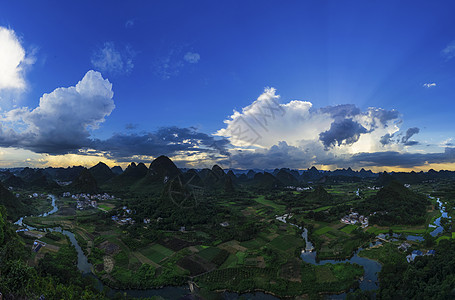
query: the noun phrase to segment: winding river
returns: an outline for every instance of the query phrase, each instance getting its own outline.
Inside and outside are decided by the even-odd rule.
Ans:
[[[355,263],[362,266],[364,269],[364,273],[363,277],[359,282],[359,287],[363,290],[375,290],[379,289],[377,273],[381,270],[381,265],[379,262],[366,258],[358,256],[358,253],[364,248],[359,248],[354,254],[351,258],[342,260],[317,260],[317,251],[311,251],[315,248],[308,238],[308,230],[304,226],[302,236],[306,243],[305,251],[302,252],[301,255],[302,260],[308,263],[315,265],[335,264],[344,263]],[[287,222],[288,215],[284,215],[276,218],[278,220],[284,222],[302,229],[300,226]],[[346,298],[346,294],[344,293],[339,295],[329,295],[325,298],[334,299],[342,299]]]
[[[93,277],[96,281],[95,287],[101,292],[105,287],[101,281],[94,274],[92,270],[92,266],[89,262],[82,249],[78,243],[74,234],[70,231],[63,229],[60,227],[36,228],[26,224],[23,220],[28,216],[25,216],[18,219],[14,224],[25,228],[29,230],[47,231],[54,232],[59,232],[68,237],[71,243],[76,249],[78,258],[77,261],[77,267],[83,275]],[[119,292],[135,298],[148,298],[154,296],[160,296],[166,299],[174,300],[175,299],[182,299],[191,294],[189,286],[182,286],[176,287],[172,286],[162,287],[162,288],[138,290],[133,289],[123,290],[109,289],[107,293],[108,296],[112,297]],[[280,299],[271,295],[260,292],[241,294],[230,292],[224,292],[220,295],[226,300],[235,300],[241,297],[254,300],[278,300]],[[48,195],[52,202],[52,209],[48,212],[38,215],[41,217],[45,217],[57,212],[58,208],[56,204],[56,197],[53,195]]]
[[[351,258],[343,260],[316,260],[317,255],[316,251],[312,251],[314,247],[308,237],[308,230],[291,223],[288,223],[303,230],[302,237],[306,243],[306,251],[302,252],[301,257],[304,262],[316,265],[334,264],[345,263],[355,263],[361,265],[364,269],[364,277],[359,281],[359,285],[362,290],[376,290],[379,288],[377,275],[381,269],[381,265],[376,261],[366,258],[357,255],[363,249],[359,248]],[[59,232],[68,237],[71,243],[75,247],[78,256],[77,265],[83,276],[90,276],[96,279],[96,286],[98,290],[103,290],[104,286],[102,282],[93,274],[92,267],[72,232],[63,229],[59,227],[42,228],[38,229],[28,225],[23,222],[26,215],[14,223],[15,224],[26,228],[29,230],[52,231]],[[165,287],[156,289],[138,290],[118,290],[110,289],[108,295],[112,296],[118,292],[129,296],[138,298],[143,297],[160,296],[166,299],[178,299],[183,298],[191,293],[188,286],[183,286],[179,287]],[[278,298],[261,292],[244,294],[239,295],[238,293],[225,292],[221,294],[224,300],[234,300],[242,296],[248,299],[262,299],[273,300]],[[438,202],[442,216],[435,220],[436,227],[431,233],[432,236],[436,236],[443,231],[440,221],[442,217],[447,218],[447,212],[445,212],[445,208],[438,197]],[[52,202],[52,210],[38,216],[45,217],[57,212],[56,197],[53,195],[48,195]],[[328,295],[327,298],[332,299],[344,299],[346,294]],[[424,240],[421,236],[408,235],[407,240]],[[288,215],[276,217],[277,220],[287,223]]]
[[[440,198],[437,198],[437,203],[438,203],[441,214],[441,216],[436,219],[434,223],[435,223],[435,229],[429,234],[434,237],[443,232],[443,228],[441,225],[441,218],[451,218],[446,211],[446,207],[444,205],[440,200]]]
[[[358,256],[358,253],[364,249],[362,248],[357,249],[351,258],[343,260],[317,260],[317,252],[311,250],[314,248],[311,242],[308,238],[308,230],[303,227],[302,237],[306,243],[305,251],[301,254],[302,261],[315,265],[346,263],[346,262],[360,264],[364,269],[364,275],[361,281],[359,279],[359,285],[360,289],[368,291],[379,289],[378,278],[378,274],[381,269],[381,265],[379,262],[366,258]],[[436,228],[429,233],[434,237],[443,232],[443,228],[440,223],[441,218],[451,218],[449,217],[443,204],[438,197],[437,200],[442,215],[436,219],[433,225],[428,226]],[[425,239],[421,236],[415,235],[407,235],[406,239],[410,241],[422,241]],[[346,294],[341,294],[339,295],[331,295],[326,297],[330,299],[342,299],[346,298]],[[283,216],[276,217],[277,220],[287,223],[288,214]],[[301,227],[291,223],[288,223],[301,229]],[[394,238],[398,237],[398,235],[394,234]],[[370,247],[375,245],[377,244],[370,244]],[[434,197],[428,196],[430,198],[434,199]]]

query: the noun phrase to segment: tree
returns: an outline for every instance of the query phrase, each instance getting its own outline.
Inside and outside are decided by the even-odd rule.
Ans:
[[[435,245],[435,239],[436,241],[435,237],[431,236],[431,234],[427,232],[424,235],[424,243],[425,247],[431,247]]]

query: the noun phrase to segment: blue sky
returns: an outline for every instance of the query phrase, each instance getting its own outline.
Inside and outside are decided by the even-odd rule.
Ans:
[[[0,101],[2,129],[0,133],[0,166],[90,165],[99,160],[123,165],[132,160],[148,162],[160,154],[170,155],[180,166],[204,167],[216,162],[225,167],[254,168],[270,168],[281,167],[306,168],[312,165],[330,169],[338,167],[371,168],[377,170],[446,168],[455,170],[455,123],[453,119],[455,87],[455,4],[451,1],[295,1],[189,1],[39,1],[13,1],[0,3],[0,69],[9,71],[0,76]],[[251,143],[233,134],[237,121],[246,121],[261,138]],[[271,103],[279,109],[261,121],[257,118]]]

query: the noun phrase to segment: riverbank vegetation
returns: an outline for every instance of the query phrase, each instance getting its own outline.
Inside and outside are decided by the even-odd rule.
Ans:
[[[103,299],[104,295],[100,294],[94,289],[93,284],[89,278],[83,278],[77,269],[75,263],[77,259],[74,248],[68,245],[61,247],[57,254],[53,255],[48,253],[40,260],[37,268],[29,266],[26,262],[31,254],[29,248],[24,248],[25,244],[17,234],[10,223],[6,221],[6,209],[0,205],[0,289],[5,299],[37,299],[41,297],[48,299]]]
[[[455,282],[455,240],[442,240],[435,248],[435,255],[418,256],[413,263],[407,263],[403,256],[398,254],[390,255],[390,251],[385,250],[373,255],[378,257],[381,261],[383,266],[379,276],[381,287],[378,293],[378,299],[449,299],[455,296],[454,290]]]

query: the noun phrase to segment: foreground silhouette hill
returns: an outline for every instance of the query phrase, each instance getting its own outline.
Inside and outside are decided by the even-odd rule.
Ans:
[[[88,169],[83,169],[79,175],[68,187],[70,189],[75,192],[82,193],[88,193],[93,194],[99,192],[99,190],[98,185],[96,180],[92,174]]]
[[[111,169],[104,163],[103,162],[99,162],[98,164],[90,168],[89,170],[92,175],[96,180],[99,185],[100,185],[109,180],[116,176],[115,175]]]
[[[149,171],[147,175],[159,180],[163,180],[167,177],[169,179],[171,179],[181,173],[180,171],[174,163],[166,156],[162,155],[157,158],[150,164]]]

